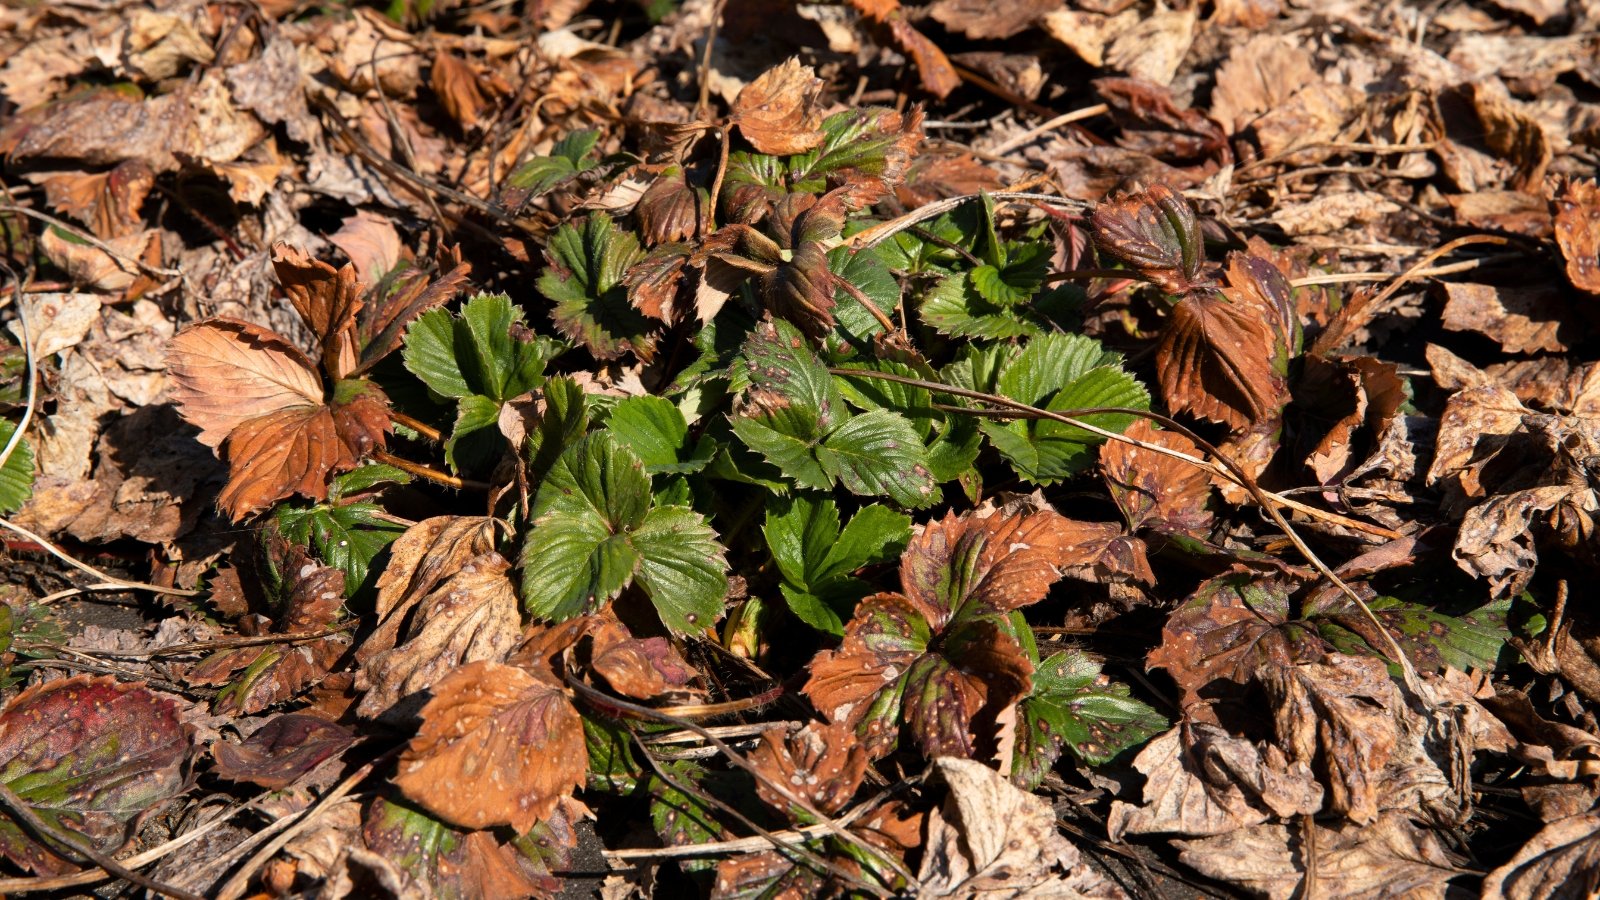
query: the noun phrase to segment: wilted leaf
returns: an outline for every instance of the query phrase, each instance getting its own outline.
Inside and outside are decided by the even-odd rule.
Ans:
[[[314,259],[299,249],[280,243],[273,246],[273,264],[278,280],[294,307],[321,345],[323,369],[335,380],[343,379],[357,368],[359,348],[356,344],[356,317],[364,304],[361,298],[364,286],[357,282],[353,264],[336,270],[331,264]]]
[[[1600,815],[1585,814],[1571,816],[1549,823],[1526,843],[1514,857],[1485,878],[1483,890],[1486,897],[1503,897],[1509,900],[1541,900],[1545,898],[1590,895],[1600,888]]]
[[[810,68],[793,57],[765,72],[741,90],[733,105],[732,117],[746,139],[762,153],[778,155],[796,154],[811,150],[823,141],[824,135],[820,127],[823,119],[819,102],[823,83]]]
[[[559,893],[563,883],[552,871],[566,868],[578,840],[567,814],[560,809],[527,833],[506,843],[490,831],[469,831],[456,828],[423,813],[380,796],[365,811],[361,834],[364,844],[422,883],[428,896],[448,900],[522,900],[529,897],[549,897]]]
[[[1108,441],[1100,449],[1100,459],[1108,487],[1131,530],[1149,528],[1200,537],[1209,531],[1214,517],[1209,508],[1211,491],[1209,474],[1200,466],[1119,441]],[[1140,419],[1123,432],[1128,438],[1168,448],[1198,459],[1205,457],[1192,441],[1177,433],[1159,430],[1152,422]]]
[[[1156,357],[1162,391],[1170,407],[1240,430],[1275,414],[1289,400],[1284,377],[1273,368],[1274,346],[1271,329],[1264,320],[1218,295],[1195,293],[1180,300],[1171,310]]]
[[[80,676],[46,682],[17,694],[0,714],[0,779],[38,816],[59,833],[80,837],[109,854],[130,838],[125,829],[143,813],[179,792],[183,783],[182,765],[190,749],[190,731],[180,724],[176,704],[137,684],[122,684],[109,677]],[[38,842],[9,816],[0,821],[0,853],[28,871],[43,875],[71,872],[76,866]]]
[[[584,783],[587,756],[581,719],[562,689],[518,667],[480,660],[459,668],[432,686],[433,697],[422,711],[423,725],[400,759],[394,781],[408,797],[454,825],[477,829],[505,823],[522,832],[550,816],[560,799]]]
[[[1101,204],[1092,215],[1095,242],[1101,250],[1124,262],[1170,294],[1181,295],[1203,286],[1200,276],[1205,256],[1197,216],[1182,195],[1165,185],[1157,185],[1145,191],[1121,197]]]
[[[920,898],[968,898],[1120,896],[1120,892],[1080,859],[1079,851],[1055,827],[1055,813],[1044,799],[1015,788],[1003,776],[981,763],[948,757],[935,760],[935,767],[950,789],[943,807],[930,814],[924,858],[918,876]]]
[[[355,741],[356,736],[344,727],[315,716],[298,713],[286,713],[273,718],[239,744],[220,740],[211,747],[216,763],[215,772],[218,776],[236,782],[248,782],[275,790],[286,788],[327,759],[341,753]]]
[[[1252,681],[1260,667],[1287,666],[1303,658],[1320,656],[1324,645],[1308,624],[1290,622],[1289,596],[1295,586],[1281,579],[1258,579],[1248,574],[1230,574],[1207,581],[1167,618],[1162,644],[1149,654],[1147,666],[1166,669],[1178,682],[1184,708],[1201,701],[1200,690],[1216,679],[1227,679],[1243,685]]]
[[[251,323],[226,319],[214,319],[186,328],[173,341],[168,364],[174,383],[171,396],[186,419],[200,429],[199,441],[213,448],[220,447],[232,431],[249,420],[296,407],[319,406],[324,402],[323,386],[309,358],[275,333]]]

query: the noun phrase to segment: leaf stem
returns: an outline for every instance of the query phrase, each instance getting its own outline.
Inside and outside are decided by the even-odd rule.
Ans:
[[[441,442],[443,437],[442,432],[408,415],[391,409],[389,415],[390,419],[397,424],[402,425],[419,433],[428,440],[436,443]]]
[[[861,289],[845,278],[839,277],[835,279],[836,284],[872,314],[888,333],[892,334],[899,330],[887,316]]]
[[[375,450],[372,455],[374,459],[417,476],[454,489],[490,490],[493,486],[487,483],[456,477],[421,464],[410,461],[381,450]]]

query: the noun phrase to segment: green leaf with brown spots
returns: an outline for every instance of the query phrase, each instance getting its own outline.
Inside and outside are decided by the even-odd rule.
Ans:
[[[191,731],[179,722],[176,704],[138,684],[123,684],[110,677],[79,676],[47,682],[20,693],[0,714],[0,780],[58,833],[109,854],[126,843],[130,824],[156,805],[180,792],[184,780],[181,768],[191,749]],[[77,866],[46,848],[8,816],[0,818],[0,852],[19,866],[42,876],[74,871]]]
[[[460,830],[425,813],[380,797],[366,808],[361,835],[368,848],[426,886],[425,895],[445,900],[475,900],[491,897],[553,896],[561,891],[563,882],[552,872],[569,867],[577,836],[564,811],[559,810],[521,836],[504,845],[493,831]]]
[[[1101,665],[1079,649],[1055,653],[1040,663],[1033,676],[1033,694],[1021,702],[1017,727],[1017,748],[1012,777],[1020,786],[1030,790],[1037,786],[1065,749],[1086,765],[1100,765],[1145,742],[1168,727],[1164,716],[1143,702],[1131,697],[1127,686],[1110,680],[1101,672]]]
[[[1366,602],[1417,668],[1427,671],[1439,671],[1448,665],[1461,671],[1494,669],[1507,637],[1506,618],[1510,608],[1509,598],[1459,615],[1449,615],[1433,608],[1381,595]],[[1330,593],[1323,602],[1308,605],[1307,616],[1317,624],[1319,634],[1341,652],[1386,658],[1388,648],[1374,626],[1344,595]]]
[[[648,783],[651,821],[657,834],[664,844],[672,847],[708,843],[722,839],[724,833],[713,809],[698,796],[678,789],[660,777],[652,775]],[[663,767],[678,784],[692,788],[710,777],[705,769],[686,761],[664,763]],[[714,858],[683,861],[684,871],[697,871],[715,866]],[[713,795],[727,795],[727,791],[712,791]]]

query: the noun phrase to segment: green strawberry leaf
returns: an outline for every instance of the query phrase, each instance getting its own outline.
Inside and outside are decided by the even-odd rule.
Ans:
[[[625,399],[613,406],[605,426],[640,458],[649,474],[671,473],[686,474],[699,471],[706,466],[715,450],[714,442],[703,438],[691,449],[687,446],[688,425],[679,407],[664,398],[652,396],[638,396]]]
[[[1069,650],[1053,654],[1035,667],[1032,694],[1021,702],[1016,728],[1017,746],[1013,777],[1024,789],[1033,790],[1065,749],[1086,765],[1101,765],[1167,729],[1167,720],[1147,704],[1131,697],[1127,685],[1109,681],[1101,672],[1101,665],[1080,650]]]
[[[905,506],[914,508],[932,505],[941,498],[926,462],[926,448],[905,416],[886,410],[873,410],[853,417],[830,433],[814,453],[823,470],[853,493],[874,496],[888,496]]]
[[[323,503],[301,508],[284,503],[276,509],[275,518],[283,534],[292,544],[311,545],[325,565],[344,571],[345,596],[353,597],[366,586],[372,562],[406,529],[402,526],[383,518],[381,508],[370,500],[341,505]]]
[[[596,130],[580,130],[568,134],[554,145],[549,156],[533,157],[512,172],[507,179],[510,185],[528,192],[532,196],[541,195],[594,166],[595,162],[588,158],[599,141],[600,132]]]
[[[877,503],[861,508],[841,532],[840,517],[834,500],[828,496],[796,495],[769,510],[763,531],[783,579],[780,589],[794,615],[817,629],[835,635],[843,634],[843,620],[849,618],[857,600],[871,592],[871,586],[850,574],[863,566],[886,562],[897,557],[911,536],[911,518]]]
[[[502,404],[541,385],[546,364],[563,349],[558,342],[526,332],[523,312],[504,294],[482,294],[469,299],[455,318],[443,309],[435,309],[416,319],[407,333],[403,355],[405,367],[441,396],[459,399],[476,394]]]
[[[641,460],[609,432],[600,431],[577,442],[554,464],[534,500],[534,525],[523,546],[523,598],[530,613],[560,622],[594,610],[636,580],[655,605],[664,625],[682,634],[705,627],[716,619],[727,591],[725,551],[702,516],[687,507],[669,506],[652,509],[649,477]]]
[[[330,502],[336,504],[341,500],[368,492],[380,487],[392,484],[402,485],[410,483],[414,478],[411,474],[393,466],[377,463],[367,463],[349,472],[337,476],[330,482],[329,495]]]
[[[18,439],[4,465],[0,467],[0,514],[10,514],[21,508],[31,496],[34,478],[34,455],[29,442],[25,439]],[[16,424],[0,418],[0,449],[9,443],[16,432]]]
[[[545,251],[547,268],[537,281],[538,290],[556,305],[551,315],[557,328],[570,339],[585,346],[598,359],[614,359],[629,351],[648,359],[654,347],[651,322],[630,304],[623,281],[628,268],[644,256],[638,240],[630,233],[617,229],[609,216],[596,213],[577,226],[568,224],[560,227],[550,239]]]

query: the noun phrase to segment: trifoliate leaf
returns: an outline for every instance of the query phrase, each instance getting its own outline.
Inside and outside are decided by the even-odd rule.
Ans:
[[[330,500],[334,502],[366,492],[383,485],[394,484],[404,485],[414,480],[414,476],[396,467],[385,464],[367,463],[348,473],[335,477],[330,484],[329,493]]]
[[[476,394],[500,403],[530,391],[542,382],[544,365],[560,351],[559,343],[529,334],[523,326],[524,313],[503,294],[485,294],[470,298],[455,318],[440,308],[420,316],[408,331],[403,357],[407,368],[438,394],[457,399]]]
[[[470,395],[459,400],[456,421],[444,447],[446,459],[452,470],[475,469],[494,464],[506,442],[498,427],[501,404],[488,397],[477,395]]]
[[[31,495],[34,478],[34,458],[31,446],[26,439],[18,439],[4,465],[0,467],[0,514],[9,514],[21,508]],[[16,431],[16,424],[6,419],[0,419],[0,449],[10,442]]]
[[[926,450],[907,418],[886,410],[874,410],[854,417],[829,434],[815,453],[823,469],[854,493],[865,495],[885,495],[908,507],[928,506],[940,499],[935,483],[926,465]]]
[[[863,566],[890,561],[903,550],[912,530],[910,517],[877,504],[861,508],[841,532],[837,506],[830,496],[799,495],[784,501],[768,512],[764,529],[767,542],[784,580],[780,589],[791,611],[804,622],[833,635],[843,634],[843,621],[849,618],[857,601],[871,592],[871,586],[850,574]]]
[[[584,346],[599,359],[612,359],[631,351],[648,359],[654,347],[650,322],[629,303],[623,279],[628,269],[643,256],[638,240],[633,235],[617,229],[609,216],[594,213],[579,226],[563,225],[551,238],[545,250],[547,269],[536,282],[540,292],[556,304],[551,316],[563,334]]]
[[[1038,243],[1009,243],[1005,245],[1005,260],[1002,266],[988,265],[977,266],[971,273],[972,287],[989,303],[1006,308],[1015,306],[1031,298],[1042,286],[1050,261],[1048,244]]]
[[[892,317],[900,302],[900,286],[882,260],[870,253],[853,253],[842,247],[829,252],[829,264],[837,279],[850,283],[875,304],[880,312]],[[849,292],[840,286],[834,294],[835,330],[828,338],[830,352],[841,353],[844,342],[862,349],[869,346],[870,339],[883,330],[882,324]]]
[[[523,548],[523,600],[533,615],[561,621],[596,609],[637,578],[668,627],[679,634],[704,627],[715,621],[727,590],[725,552],[702,516],[685,507],[671,506],[651,509],[650,480],[640,459],[609,432],[601,431],[582,439],[565,452],[549,472],[534,501],[534,523]]]
[[[1111,681],[1101,674],[1101,665],[1079,650],[1060,651],[1039,663],[1034,673],[1032,694],[1020,703],[1020,716],[1016,724],[1017,748],[1012,777],[1027,790],[1037,786],[1065,748],[1087,765],[1103,765],[1130,748],[1138,746],[1168,727],[1166,719],[1150,706],[1130,696],[1128,686]]]
[[[1041,328],[1021,315],[1018,311],[1003,307],[985,298],[976,281],[976,272],[946,276],[925,294],[920,308],[923,320],[941,333],[957,337],[1002,339],[1040,333]]]

